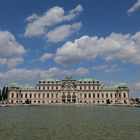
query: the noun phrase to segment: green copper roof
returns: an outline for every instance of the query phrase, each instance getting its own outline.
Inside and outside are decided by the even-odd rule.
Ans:
[[[11,83],[10,87],[15,88],[19,87],[20,86],[16,83]]]
[[[120,82],[122,83],[118,83],[118,88],[127,88],[128,87],[126,83],[124,82]]]

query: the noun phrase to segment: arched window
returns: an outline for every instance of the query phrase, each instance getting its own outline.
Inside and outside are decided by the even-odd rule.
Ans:
[[[126,98],[126,94],[124,92],[123,96],[124,94],[124,98]]]
[[[63,92],[62,98],[62,102],[66,103],[64,102],[66,102],[66,97],[64,93]]]
[[[70,102],[71,100],[71,96],[69,92],[67,96],[67,101]]]
[[[14,98],[14,93],[13,94],[12,92],[11,97]]]
[[[76,95],[74,93],[72,96],[72,102],[74,102],[75,104],[76,100]]]
[[[89,92],[89,98],[91,98],[91,94]]]

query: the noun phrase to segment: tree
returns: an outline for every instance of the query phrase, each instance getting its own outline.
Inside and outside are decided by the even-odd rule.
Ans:
[[[2,100],[5,100],[5,87],[3,87],[2,91],[1,95],[2,93]]]
[[[28,98],[25,102],[27,104],[31,104],[31,102]]]
[[[111,103],[109,99],[107,99],[106,102],[108,104],[110,104]]]
[[[139,104],[140,102],[138,98],[136,98],[135,101],[136,104]]]
[[[5,100],[9,99],[8,98],[8,87],[6,87],[5,94]]]
[[[0,101],[2,101],[2,97],[1,90],[0,88]]]

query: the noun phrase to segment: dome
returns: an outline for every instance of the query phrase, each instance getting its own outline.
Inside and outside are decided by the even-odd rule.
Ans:
[[[17,88],[18,86],[18,84],[16,83],[12,83],[10,87],[13,88]]]
[[[120,82],[122,83],[118,83],[118,88],[127,88],[127,84],[124,82]]]

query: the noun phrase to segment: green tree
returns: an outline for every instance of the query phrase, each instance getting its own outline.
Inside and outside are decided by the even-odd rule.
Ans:
[[[135,101],[136,104],[139,104],[140,102],[138,98],[136,98]]]
[[[9,91],[8,87],[6,87],[5,92],[5,100],[9,99],[8,98],[8,89]]]
[[[2,97],[1,90],[0,88],[0,101],[2,101]]]
[[[110,104],[111,103],[109,99],[107,99],[106,102],[108,104]]]
[[[5,100],[5,89],[7,88],[3,87],[2,91],[1,95],[2,93],[2,100]]]

